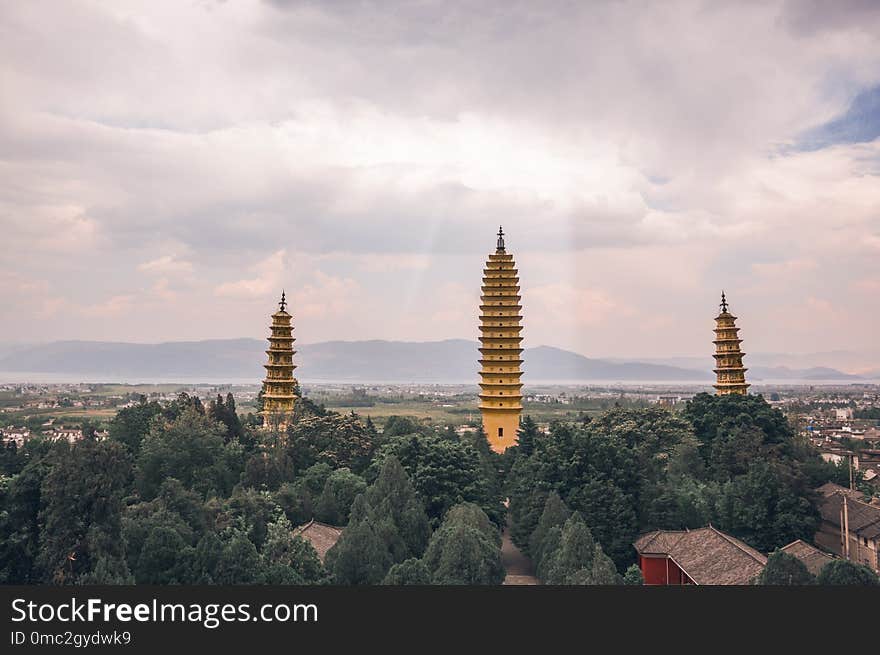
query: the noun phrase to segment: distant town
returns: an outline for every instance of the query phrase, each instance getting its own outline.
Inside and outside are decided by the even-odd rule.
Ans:
[[[74,442],[82,438],[84,428],[94,428],[99,439],[107,436],[107,425],[117,411],[146,401],[173,402],[182,392],[210,403],[218,395],[234,394],[241,415],[255,414],[260,384],[132,385],[84,383],[44,384],[24,383],[0,383],[0,438],[5,443],[13,442],[19,447],[33,437]],[[853,475],[867,493],[880,497],[880,384],[849,384],[837,386],[755,386],[753,391],[764,396],[768,404],[781,410],[795,429],[817,449],[825,461],[852,466]],[[304,395],[334,411],[355,412],[381,426],[391,416],[414,418],[429,428],[452,427],[460,434],[478,429],[481,424],[477,393],[472,385],[407,384],[356,385],[319,383],[302,385]],[[679,385],[664,386],[624,384],[616,386],[527,386],[523,392],[524,415],[532,416],[542,432],[547,432],[552,421],[582,420],[615,407],[665,407],[674,412],[706,387]]]

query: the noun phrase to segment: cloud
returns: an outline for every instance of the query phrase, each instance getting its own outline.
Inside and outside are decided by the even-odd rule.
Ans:
[[[479,285],[480,268],[501,222],[522,270],[527,340],[602,354],[702,351],[706,321],[724,287],[749,318],[751,342],[775,349],[869,346],[874,337],[860,327],[880,319],[871,286],[855,282],[876,277],[880,160],[872,100],[880,83],[880,28],[875,2],[705,3],[687,0],[636,6],[628,3],[400,2],[376,10],[372,2],[181,3],[159,0],[146,11],[125,3],[8,3],[1,8],[0,70],[5,92],[0,114],[0,224],[6,248],[0,253],[0,300],[18,319],[0,326],[0,339],[93,337],[146,340],[261,334],[280,288],[287,288],[308,339],[377,337],[428,339],[474,335],[470,305]],[[838,319],[816,310],[808,326],[785,338],[776,324],[779,299],[833,298]],[[47,312],[76,314],[78,320],[47,326]],[[805,134],[823,137],[805,150]]]
[[[164,255],[155,259],[143,263],[138,266],[138,270],[151,274],[160,275],[181,275],[190,273],[194,270],[192,263],[184,260],[179,260],[169,255]]]
[[[255,277],[243,279],[237,281],[223,283],[216,287],[215,294],[219,296],[242,297],[261,298],[273,294],[278,294],[281,288],[282,280],[282,274],[286,266],[286,251],[282,249],[274,253],[261,262],[252,267]]]

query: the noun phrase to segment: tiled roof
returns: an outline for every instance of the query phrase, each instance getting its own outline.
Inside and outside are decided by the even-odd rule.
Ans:
[[[311,544],[317,552],[319,559],[323,562],[327,552],[337,541],[342,533],[343,529],[341,528],[321,523],[314,520],[293,530],[294,536],[301,536]]]
[[[689,531],[655,531],[641,536],[633,545],[641,555],[665,555],[671,558],[697,585],[736,585],[749,584],[763,569],[767,560],[766,556],[737,539],[725,534],[711,526]]]
[[[801,560],[807,568],[813,575],[817,575],[826,564],[834,559],[834,557],[810,544],[801,540],[797,540],[780,549],[780,550]]]
[[[840,493],[846,494],[848,497],[860,499],[864,498],[864,496],[861,492],[841,486],[831,482],[828,482],[815,489],[822,497],[828,497]]]
[[[880,537],[880,507],[863,502],[855,498],[847,497],[848,526],[851,533],[871,539]],[[835,526],[841,527],[841,515],[844,493],[836,493],[825,497],[820,503],[819,510],[823,520]]]

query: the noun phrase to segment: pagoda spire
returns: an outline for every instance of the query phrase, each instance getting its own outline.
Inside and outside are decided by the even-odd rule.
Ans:
[[[263,381],[262,394],[263,405],[262,412],[264,428],[283,432],[292,420],[295,402],[297,397],[295,392],[296,384],[293,372],[296,367],[293,362],[293,355],[297,352],[293,348],[294,339],[292,335],[291,316],[286,310],[287,303],[285,294],[283,290],[278,311],[272,315],[272,323],[270,327],[269,348],[265,351],[269,359],[264,366],[267,375]]]
[[[506,253],[503,229],[499,228],[496,252],[489,255],[484,271],[480,310],[480,378],[480,407],[484,431],[493,450],[501,453],[508,447],[516,444],[522,407],[521,385],[521,319],[520,291],[518,273],[512,254]]]
[[[742,360],[744,355],[740,346],[742,342],[738,335],[739,329],[736,325],[737,317],[730,313],[725,294],[722,290],[720,313],[715,319],[716,323],[715,331],[715,354],[716,366],[714,370],[716,374],[716,395],[738,394],[747,395],[749,385],[745,379],[745,373],[748,369],[743,366]]]

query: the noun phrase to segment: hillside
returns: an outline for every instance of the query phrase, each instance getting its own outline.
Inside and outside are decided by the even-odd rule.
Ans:
[[[198,379],[260,379],[263,373],[265,341],[251,339],[233,339],[151,344],[107,342],[65,341],[22,348],[0,358],[0,371],[17,372],[102,375],[109,379],[165,378]],[[433,342],[403,342],[374,340],[353,342],[335,341],[297,345],[297,376],[304,381],[447,382],[474,381],[478,368],[477,343],[465,340],[449,340]],[[573,352],[547,346],[541,346],[524,351],[526,382],[553,381],[709,381],[710,372],[663,365],[632,362],[620,363],[588,358]]]

